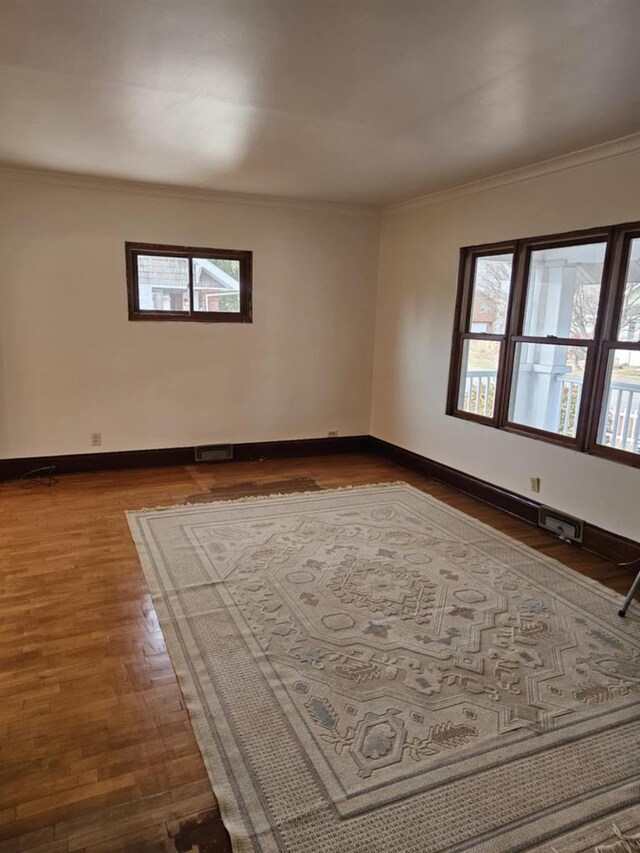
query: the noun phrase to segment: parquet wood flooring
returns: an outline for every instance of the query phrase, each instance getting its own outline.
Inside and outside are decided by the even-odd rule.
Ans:
[[[633,576],[594,556],[564,544],[545,533],[444,486],[429,481],[373,455],[353,455],[86,474],[61,477],[57,485],[21,489],[17,483],[0,487],[0,853],[158,853],[167,851],[221,853],[230,849],[123,513],[129,509],[176,504],[198,496],[224,498],[273,491],[299,490],[302,482],[325,488],[402,479],[624,594]]]

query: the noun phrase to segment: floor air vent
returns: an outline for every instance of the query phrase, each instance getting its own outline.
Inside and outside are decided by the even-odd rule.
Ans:
[[[538,517],[538,525],[543,528],[553,533],[562,539],[569,541],[575,544],[581,544],[583,537],[583,521],[564,514],[545,506],[540,506]]]
[[[219,445],[199,446],[194,448],[195,462],[208,462],[229,460],[233,458],[233,448],[231,444]]]

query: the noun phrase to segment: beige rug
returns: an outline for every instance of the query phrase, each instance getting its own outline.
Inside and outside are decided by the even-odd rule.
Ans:
[[[355,853],[554,850],[563,853],[595,848],[602,835],[576,847],[571,838],[585,837],[584,824],[599,825],[613,839],[616,812],[631,827],[640,795],[640,617],[635,605],[626,621],[617,617],[618,598],[609,591],[403,483],[130,513],[129,522],[214,789],[236,851]]]

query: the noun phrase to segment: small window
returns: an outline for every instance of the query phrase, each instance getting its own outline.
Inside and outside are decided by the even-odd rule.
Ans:
[[[246,323],[252,321],[252,252],[245,251],[197,248],[150,244],[126,243],[127,279],[129,306],[129,320],[164,320],[210,322],[231,322]]]

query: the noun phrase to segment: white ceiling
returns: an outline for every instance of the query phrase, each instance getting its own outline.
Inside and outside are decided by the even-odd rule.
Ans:
[[[0,0],[0,164],[214,189],[324,200],[369,203],[394,202],[525,165],[640,131],[640,0]]]

